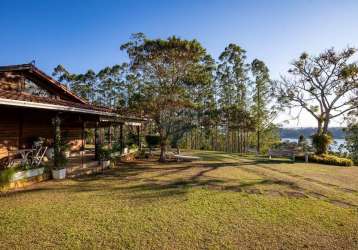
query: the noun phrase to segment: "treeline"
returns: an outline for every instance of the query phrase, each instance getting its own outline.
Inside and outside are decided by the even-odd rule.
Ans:
[[[218,150],[231,152],[266,151],[272,143],[279,141],[279,130],[272,122],[277,113],[272,92],[273,88],[268,69],[263,61],[256,59],[250,62],[246,57],[246,51],[237,44],[230,44],[226,47],[217,60],[213,59],[197,40],[186,40],[171,36],[167,39],[150,39],[141,34],[134,34],[129,42],[120,47],[127,53],[129,61],[121,64],[107,67],[97,72],[89,70],[83,74],[76,74],[68,71],[64,66],[60,65],[55,68],[53,74],[59,81],[67,86],[78,95],[94,104],[103,105],[117,109],[123,114],[129,114],[149,118],[145,128],[145,134],[157,134],[160,138],[160,144],[162,151],[161,160],[165,160],[165,153],[167,146],[197,149]]]
[[[317,130],[317,128],[311,127],[306,127],[304,128],[280,128],[280,137],[283,138],[299,138],[300,135],[304,135],[305,138],[308,138],[315,134]],[[344,128],[340,127],[331,127],[330,126],[329,131],[332,135],[333,138],[338,139],[344,139],[345,135]]]

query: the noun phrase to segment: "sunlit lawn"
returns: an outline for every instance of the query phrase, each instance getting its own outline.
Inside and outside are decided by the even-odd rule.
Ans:
[[[263,158],[245,157],[229,154],[198,151],[190,153],[201,156],[203,160],[190,163],[175,163],[160,164],[152,161],[121,164],[118,169],[109,170],[102,174],[70,180],[45,182],[21,191],[9,193],[0,197],[0,249],[68,248],[75,249],[107,248],[124,249],[267,249],[358,249],[358,167],[345,168],[313,164],[297,163],[293,164],[284,160],[269,161]]]

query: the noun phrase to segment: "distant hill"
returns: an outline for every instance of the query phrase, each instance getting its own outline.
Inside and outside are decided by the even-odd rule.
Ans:
[[[297,138],[302,134],[307,138],[314,134],[316,132],[316,128],[311,127],[308,127],[304,128],[281,128],[280,130],[280,134],[281,138]],[[344,139],[345,135],[345,134],[342,127],[331,127],[329,130],[332,134],[335,139]]]

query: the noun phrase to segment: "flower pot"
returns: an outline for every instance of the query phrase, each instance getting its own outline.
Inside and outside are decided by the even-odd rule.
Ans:
[[[105,169],[103,168],[108,168],[110,165],[110,160],[101,160],[100,163],[102,168]]]
[[[126,146],[123,150],[123,154],[127,154],[129,150],[128,149]]]
[[[63,154],[65,158],[69,158],[71,153],[69,152],[71,151],[64,151]]]
[[[66,168],[62,168],[64,169],[53,169],[52,171],[52,175],[53,179],[65,179],[66,177]]]
[[[12,181],[16,181],[29,178],[38,176],[43,174],[44,170],[44,168],[42,167],[40,168],[31,169],[17,172],[12,176],[11,182]]]

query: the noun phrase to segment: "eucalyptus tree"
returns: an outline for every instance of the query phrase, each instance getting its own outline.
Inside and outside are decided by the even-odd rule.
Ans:
[[[115,65],[111,67],[107,67],[98,72],[97,76],[99,81],[98,85],[98,89],[97,91],[99,102],[103,105],[114,108],[118,108],[122,106],[126,105],[127,101],[126,100],[128,96],[126,92],[126,72],[127,64],[123,64],[119,65]]]
[[[96,101],[97,81],[96,73],[92,70],[88,70],[85,74],[73,74],[66,70],[64,66],[58,65],[54,70],[52,74],[58,81],[70,88],[70,90],[80,97],[93,103]]]
[[[61,64],[57,66],[56,66],[53,71],[52,76],[56,78],[57,80],[68,88],[70,88],[70,85],[72,82],[73,75],[62,65]]]
[[[140,97],[138,99],[141,111],[156,124],[160,137],[160,144],[161,148],[160,161],[166,161],[166,148],[172,136],[178,134],[179,132],[192,124],[191,119],[183,119],[183,117],[195,108],[196,103],[191,97],[191,93],[196,86],[208,84],[211,80],[211,73],[213,61],[198,41],[194,40],[184,40],[173,36],[166,39],[148,39],[141,33],[134,35],[129,42],[121,46],[121,49],[126,51],[129,57],[131,70],[139,77],[142,82]],[[182,126],[175,126],[180,123]]]
[[[256,132],[256,138],[257,152],[261,152],[261,135],[263,131],[271,125],[272,121],[276,114],[276,112],[272,105],[272,90],[272,86],[269,74],[269,70],[263,61],[256,59],[251,62],[251,71],[254,78],[253,85],[253,89],[252,104],[251,109],[254,120],[254,124]]]
[[[249,80],[248,76],[249,66],[246,62],[246,51],[236,44],[229,44],[219,56],[219,64],[217,68],[217,83],[219,91],[219,99],[218,97],[219,107],[223,114],[223,122],[226,123],[226,135],[227,150],[234,148],[233,143],[229,144],[230,138],[230,134],[234,128],[237,132],[237,144],[242,144],[242,137],[243,123],[238,120],[231,117],[232,113],[238,114],[247,111],[247,100],[248,102],[247,93]],[[235,141],[232,137],[230,141]],[[235,122],[235,124],[231,123]]]
[[[332,119],[347,115],[351,111],[358,108],[358,103],[354,94],[358,87],[358,63],[351,61],[356,53],[356,49],[350,47],[338,52],[333,49],[329,49],[316,56],[311,56],[306,53],[302,53],[301,56],[292,63],[292,67],[288,72],[290,76],[284,76],[277,86],[277,94],[279,98],[279,102],[287,106],[298,107],[307,111],[317,122],[317,127],[316,138],[326,139],[328,135],[329,124]],[[327,146],[317,148],[317,153],[326,153]]]

